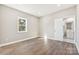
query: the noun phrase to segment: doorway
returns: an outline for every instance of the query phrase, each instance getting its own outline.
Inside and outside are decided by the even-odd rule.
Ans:
[[[74,37],[75,25],[75,17],[71,17],[63,19],[64,23],[63,28],[64,33],[63,31],[63,40],[65,41],[74,42]]]

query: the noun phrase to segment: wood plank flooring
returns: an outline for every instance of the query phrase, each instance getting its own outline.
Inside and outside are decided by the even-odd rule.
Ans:
[[[0,55],[77,55],[78,53],[78,52],[75,45],[71,43],[63,42],[49,39],[46,44],[44,40],[45,39],[37,38],[33,38],[35,39],[28,40],[14,44],[2,47],[0,47]]]

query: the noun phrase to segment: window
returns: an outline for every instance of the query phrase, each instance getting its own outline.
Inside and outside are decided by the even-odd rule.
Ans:
[[[18,29],[18,32],[27,32],[27,19],[25,18],[19,17],[18,20],[18,27],[17,25]]]

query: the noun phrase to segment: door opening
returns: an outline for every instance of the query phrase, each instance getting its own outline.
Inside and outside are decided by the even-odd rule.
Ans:
[[[74,36],[75,26],[75,18],[73,17],[69,17],[71,18],[65,18],[64,20],[63,31],[64,31],[63,34],[63,39],[67,41],[67,40],[72,41],[74,40]]]

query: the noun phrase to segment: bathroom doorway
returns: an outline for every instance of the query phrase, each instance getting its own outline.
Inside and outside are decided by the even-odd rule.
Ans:
[[[67,41],[73,42],[74,41],[74,37],[75,25],[75,17],[67,17],[69,18],[65,18],[64,21],[63,30],[64,32],[63,37],[66,42]]]

